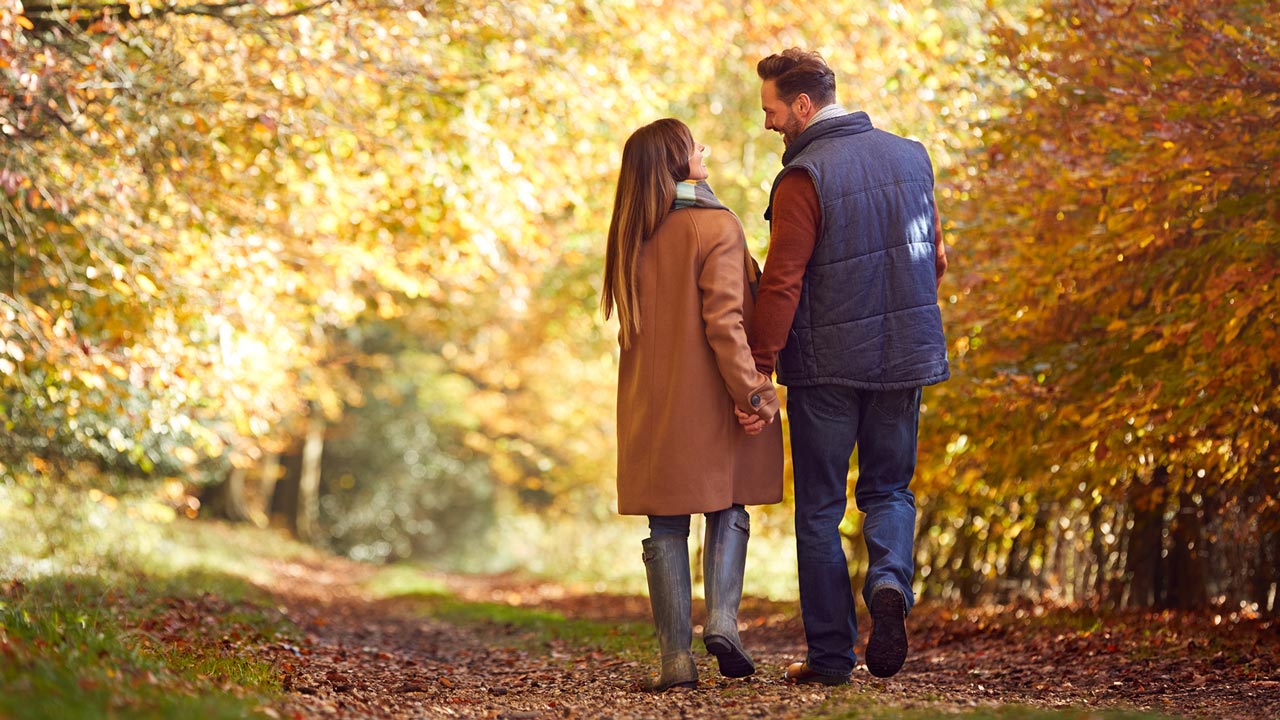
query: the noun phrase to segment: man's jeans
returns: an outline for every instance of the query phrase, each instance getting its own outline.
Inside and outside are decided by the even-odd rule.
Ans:
[[[921,389],[873,391],[833,385],[788,388],[787,403],[794,474],[795,514],[801,611],[808,647],[808,663],[816,673],[848,676],[856,662],[857,623],[848,567],[838,528],[846,511],[849,462],[856,445],[859,471],[855,494],[858,509],[866,515],[862,531],[869,555],[869,567],[862,595],[869,608],[873,592],[886,585],[902,591],[909,611],[912,605],[913,553],[916,511],[914,495],[908,487],[915,470]]]

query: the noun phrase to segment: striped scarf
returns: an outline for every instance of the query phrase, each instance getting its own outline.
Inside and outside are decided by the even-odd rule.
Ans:
[[[703,180],[694,182],[686,180],[676,183],[676,197],[672,208],[673,210],[691,207],[729,210],[717,198],[707,182]]]

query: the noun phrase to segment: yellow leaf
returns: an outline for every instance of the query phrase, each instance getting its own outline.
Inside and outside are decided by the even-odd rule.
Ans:
[[[95,373],[87,371],[78,371],[76,374],[77,378],[87,387],[97,389],[102,389],[105,385],[101,377]]]
[[[1106,329],[1107,332],[1116,332],[1124,329],[1127,327],[1127,323],[1121,319],[1116,319],[1109,324]]]
[[[18,15],[15,19],[18,25],[28,30],[34,30],[34,25],[30,19],[22,15]]]
[[[153,296],[158,295],[158,288],[150,278],[143,274],[136,275],[136,281],[142,291],[148,295]]]
[[[937,47],[943,38],[943,32],[941,27],[935,24],[931,24],[920,34],[920,41],[929,47]]]
[[[1233,319],[1229,322],[1225,332],[1222,338],[1222,342],[1229,343],[1233,341],[1239,334],[1243,328],[1243,324]]]

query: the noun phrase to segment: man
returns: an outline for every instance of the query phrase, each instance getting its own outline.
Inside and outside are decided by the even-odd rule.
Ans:
[[[806,660],[787,667],[785,679],[798,683],[845,684],[855,666],[856,616],[848,568],[838,529],[846,510],[850,457],[857,447],[859,471],[855,492],[870,562],[863,593],[874,623],[865,658],[871,674],[889,678],[902,667],[907,653],[906,616],[913,604],[915,501],[908,484],[914,475],[921,388],[948,379],[949,371],[937,292],[947,262],[934,200],[932,163],[923,145],[874,128],[865,112],[848,113],[835,103],[835,75],[818,54],[794,48],[758,62],[765,127],[782,135],[786,148],[765,216],[771,223],[770,245],[760,287],[750,340],[758,368],[768,376],[776,367],[779,383],[788,386],[787,406],[793,459],[800,601],[808,651]],[[760,426],[758,417],[738,414],[744,427]]]

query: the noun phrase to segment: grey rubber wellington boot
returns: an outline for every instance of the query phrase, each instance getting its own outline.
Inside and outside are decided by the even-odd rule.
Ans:
[[[732,678],[751,676],[756,670],[754,661],[742,645],[737,626],[750,528],[749,516],[744,508],[732,507],[711,515],[707,521],[704,545],[704,581],[708,620],[704,629],[703,638],[706,650],[717,658],[721,675]]]
[[[659,678],[647,688],[659,692],[674,688],[694,689],[697,684],[697,668],[692,654],[691,579],[687,537],[673,535],[647,538],[643,542],[643,557],[646,569],[651,606],[661,652],[661,672]]]

